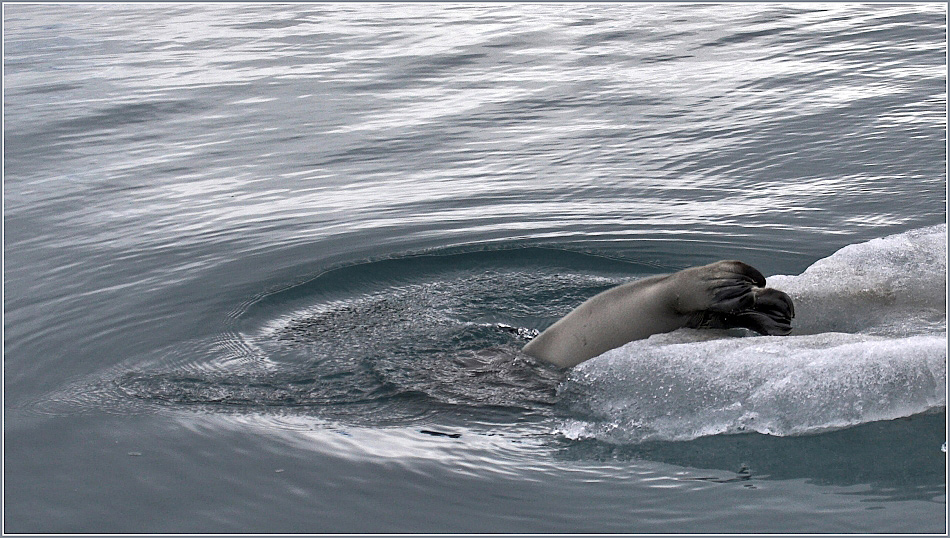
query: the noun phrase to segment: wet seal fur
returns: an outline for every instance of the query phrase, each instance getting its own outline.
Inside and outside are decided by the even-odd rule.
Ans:
[[[794,306],[790,297],[781,291],[765,287],[766,279],[760,272],[748,264],[732,260],[687,269],[671,274],[641,279],[612,288],[587,300],[524,346],[523,353],[562,367],[570,367],[632,341],[685,327],[719,329],[742,327],[766,335],[788,335],[791,331],[791,320],[794,316]]]

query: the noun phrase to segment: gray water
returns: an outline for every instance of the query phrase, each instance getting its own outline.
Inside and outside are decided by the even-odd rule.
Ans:
[[[680,532],[946,532],[946,5],[617,4],[5,5],[4,24],[4,531],[9,532]],[[786,338],[683,330],[630,344],[564,372],[519,354],[522,344],[589,296],[624,281],[731,257],[753,264],[796,300],[795,331]]]

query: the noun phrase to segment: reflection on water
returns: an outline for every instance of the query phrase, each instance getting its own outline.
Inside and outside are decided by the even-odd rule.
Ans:
[[[370,461],[412,455],[427,436],[457,441],[463,466],[476,446],[517,467],[521,457],[575,461],[656,462],[721,472],[709,476],[693,471],[678,479],[723,483],[799,479],[842,487],[865,486],[867,495],[893,500],[934,500],[944,483],[939,447],[945,414],[945,336],[933,336],[925,323],[910,326],[910,334],[877,335],[891,313],[863,290],[875,274],[863,273],[865,280],[830,279],[814,282],[811,269],[798,277],[782,277],[797,299],[819,298],[823,310],[863,299],[877,305],[880,316],[864,316],[864,328],[851,335],[833,332],[769,338],[686,330],[627,345],[569,371],[538,363],[518,351],[533,334],[590,296],[647,269],[634,264],[555,250],[525,249],[509,252],[480,252],[400,258],[342,268],[260,298],[233,315],[233,331],[186,347],[178,344],[94,381],[73,386],[40,403],[38,409],[61,415],[79,407],[183,417],[221,416],[253,429],[285,431],[290,442],[301,432],[313,451],[345,451],[359,437],[359,452]],[[932,286],[946,259],[930,255],[947,244],[933,238],[945,231],[944,226],[851,246],[814,267],[854,271],[865,259],[885,256],[894,266],[874,265],[878,273],[915,274],[900,284],[901,296],[930,298],[887,304],[904,319],[908,303],[925,315],[943,301],[916,288]],[[756,431],[770,435],[715,435]]]
[[[680,443],[566,439],[554,433],[576,417],[556,391],[570,376],[517,355],[521,343],[590,295],[626,279],[737,257],[770,274],[796,275],[842,246],[946,222],[946,12],[941,5],[527,5],[19,5],[4,5],[4,266],[5,530],[16,532],[313,532],[317,531],[712,532],[944,531],[944,499],[932,502],[946,467],[925,453],[940,414],[877,424],[860,412],[852,430],[798,437],[716,436]],[[870,279],[876,291],[863,295],[822,285],[851,279],[819,277],[796,289],[804,312],[829,314],[812,327],[860,333],[856,310],[880,319],[874,338],[895,338],[914,326],[928,335],[945,334],[945,312],[917,296],[893,309],[888,291],[906,291],[907,260],[883,254],[866,265],[903,269]],[[583,394],[609,407],[617,402],[607,382]],[[907,453],[914,470],[898,469],[883,447]],[[865,509],[867,499],[908,499]],[[583,497],[587,511],[563,510]]]
[[[814,435],[779,437],[757,434],[703,437],[687,442],[654,441],[632,445],[621,445],[597,441],[592,439],[566,443],[558,456],[571,460],[626,461],[657,461],[689,468],[710,470],[714,480],[736,478],[729,472],[747,475],[742,478],[755,485],[760,481],[804,479],[816,484],[848,487],[862,485],[861,494],[873,499],[898,501],[915,499],[939,502],[944,502],[945,482],[942,472],[945,467],[945,458],[939,447],[946,437],[946,412],[941,411],[891,421],[875,422],[841,430]]]

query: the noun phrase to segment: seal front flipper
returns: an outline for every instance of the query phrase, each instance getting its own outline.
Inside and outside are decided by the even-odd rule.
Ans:
[[[730,313],[752,309],[755,303],[754,289],[765,287],[766,278],[756,269],[745,263],[734,260],[716,262],[702,267],[686,270],[680,273],[688,278],[695,279],[697,285],[705,288],[705,294],[693,294],[694,297],[705,296],[705,302],[701,304],[681,304],[682,312],[686,313],[709,310],[717,312]]]
[[[713,329],[745,328],[763,335],[788,335],[792,330],[791,321],[794,316],[794,304],[790,297],[782,291],[770,288],[754,288],[753,293],[754,303],[752,308],[726,312],[708,310],[696,313],[685,326],[690,328]]]
[[[755,289],[756,302],[752,310],[738,313],[739,322],[747,328],[764,335],[779,335],[783,336],[788,334],[792,331],[791,321],[794,317],[794,305],[792,299],[782,291],[770,288]]]
[[[790,296],[779,290],[771,288],[763,288],[754,290],[756,301],[754,308],[755,311],[766,315],[774,319],[789,321],[795,317],[794,304]]]

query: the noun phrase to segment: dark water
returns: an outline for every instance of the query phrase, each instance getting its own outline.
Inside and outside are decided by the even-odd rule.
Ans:
[[[4,530],[8,532],[946,532],[946,5],[368,5],[4,5]],[[612,351],[566,372],[519,354],[522,344],[588,297],[623,281],[729,257],[752,263],[796,300],[795,332],[787,338],[681,331]]]

